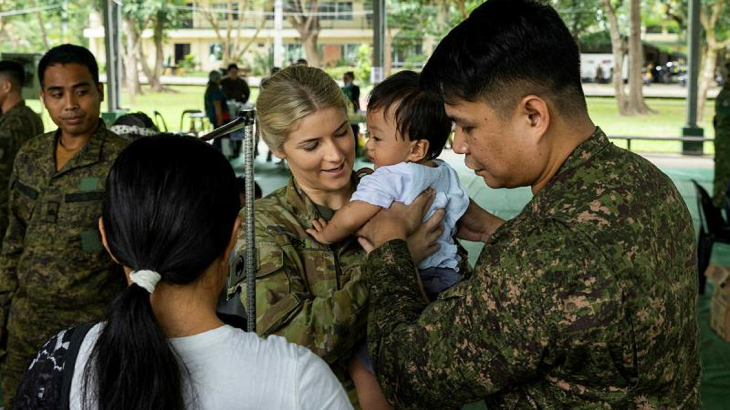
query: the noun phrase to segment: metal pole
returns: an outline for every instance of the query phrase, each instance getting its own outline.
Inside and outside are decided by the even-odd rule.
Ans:
[[[283,67],[284,52],[283,47],[283,0],[275,0],[274,11],[274,66],[279,68]]]
[[[258,132],[258,123],[256,120],[254,124],[245,128],[245,140],[244,144],[245,156],[245,195],[246,199],[245,228],[246,239],[245,258],[245,262],[247,290],[247,331],[256,333],[256,292],[255,283],[256,265],[254,213],[255,192],[254,169],[254,157],[253,153],[255,146],[255,137]]]
[[[386,9],[385,0],[373,0],[373,49],[374,47],[373,64],[371,70],[371,83],[376,84],[382,81],[383,77],[385,57],[385,45],[386,23]]]
[[[700,0],[689,0],[688,48],[687,81],[688,86],[687,107],[687,123],[682,131],[682,136],[691,136],[700,137],[704,136],[704,130],[697,126],[697,115],[698,83],[700,56]],[[685,141],[683,144],[683,154],[700,155],[703,153],[703,143],[699,142],[689,142]]]
[[[105,34],[106,70],[107,77],[108,111],[113,112],[118,111],[121,106],[120,100],[121,95],[121,91],[120,87],[122,66],[121,61],[121,35],[120,31],[121,25],[121,8],[117,2],[113,0],[103,0],[103,7]]]
[[[246,241],[245,246],[244,269],[246,277],[247,301],[246,313],[247,317],[247,331],[256,332],[256,298],[255,277],[257,265],[255,247],[254,204],[255,200],[254,159],[253,153],[255,146],[255,138],[258,133],[258,124],[256,120],[256,113],[253,108],[239,111],[239,116],[234,120],[223,126],[201,137],[201,139],[208,141],[222,137],[236,131],[244,129],[245,181],[245,195],[246,199],[244,229]]]

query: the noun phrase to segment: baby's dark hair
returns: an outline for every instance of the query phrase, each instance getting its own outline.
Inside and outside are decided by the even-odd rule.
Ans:
[[[383,109],[386,116],[394,105],[398,104],[394,114],[397,129],[403,138],[407,138],[412,141],[423,139],[429,141],[429,147],[425,160],[433,159],[439,156],[451,132],[452,123],[446,114],[443,101],[439,96],[419,88],[419,74],[408,70],[396,73],[374,87],[370,94],[367,111],[375,111]]]

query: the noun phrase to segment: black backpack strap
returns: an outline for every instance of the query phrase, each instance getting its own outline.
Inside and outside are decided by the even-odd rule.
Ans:
[[[68,410],[70,407],[70,392],[74,374],[76,360],[81,346],[88,332],[96,323],[85,323],[74,328],[71,337],[68,350],[65,355],[61,388],[61,397],[60,410]]]

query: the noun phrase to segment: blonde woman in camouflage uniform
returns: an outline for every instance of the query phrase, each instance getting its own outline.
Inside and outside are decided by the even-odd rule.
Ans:
[[[337,209],[347,203],[359,180],[353,171],[355,155],[354,139],[347,114],[345,98],[337,84],[322,70],[304,66],[292,66],[279,72],[268,81],[257,102],[262,138],[277,157],[287,160],[293,176],[286,186],[255,202],[256,244],[258,251],[258,267],[256,282],[256,330],[259,335],[281,335],[291,342],[306,346],[324,359],[343,383],[354,405],[358,407],[356,397],[347,369],[355,345],[364,338],[367,314],[368,291],[362,281],[360,267],[365,255],[356,238],[352,237],[333,245],[324,245],[317,242],[306,233],[312,219],[323,218],[329,220]],[[440,212],[408,240],[415,259],[420,260],[435,250],[433,246],[440,230],[440,219],[444,215]],[[229,294],[240,292],[240,301],[246,306],[246,280],[234,279]],[[236,255],[243,255],[245,236],[240,229]]]

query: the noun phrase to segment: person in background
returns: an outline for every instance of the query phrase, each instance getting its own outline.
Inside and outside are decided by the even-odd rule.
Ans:
[[[98,65],[90,51],[80,46],[65,44],[51,49],[41,59],[38,68],[42,100],[48,113],[58,129],[31,139],[18,152],[10,181],[9,223],[0,255],[0,314],[4,356],[2,360],[2,390],[6,408],[12,408],[16,388],[35,353],[47,338],[67,326],[100,319],[108,305],[125,286],[121,270],[103,249],[97,222],[101,214],[107,174],[115,158],[128,142],[108,130],[99,116],[104,89],[99,80]]]
[[[308,62],[307,60],[303,58],[299,58],[296,62],[295,65],[304,66],[308,66]]]
[[[725,80],[723,86],[715,100],[715,115],[713,119],[713,123],[715,130],[715,164],[714,183],[713,202],[716,207],[730,207],[730,205],[727,201],[726,192],[730,183],[730,63],[726,63],[724,72]]]
[[[151,118],[142,112],[134,113],[126,114],[118,118],[110,128],[111,131],[123,138],[131,142],[142,137],[147,137],[156,136],[161,133],[154,123]]]
[[[209,80],[207,84],[204,96],[205,114],[214,128],[218,128],[230,121],[230,114],[227,103],[227,99],[220,86],[221,78],[221,74],[218,70],[209,71]],[[223,137],[214,140],[213,144],[217,149],[222,150],[222,139],[228,141],[229,137]]]
[[[246,81],[239,77],[239,68],[234,62],[227,67],[226,76],[221,80],[220,84],[223,91],[229,101],[229,108],[232,112],[229,114],[233,117],[237,115],[238,110],[242,108],[248,101],[250,94],[250,90]],[[239,158],[242,146],[241,132],[231,136],[232,146],[233,149],[232,158]],[[257,149],[255,147],[254,154],[254,158],[257,153]]]
[[[12,61],[0,61],[0,246],[8,224],[7,210],[9,193],[7,189],[16,154],[22,145],[33,137],[43,133],[44,125],[39,115],[26,105],[22,95],[22,90],[25,80],[25,72],[22,64]]]
[[[54,408],[63,401],[60,385],[66,371],[72,382],[68,398],[71,408],[158,410],[172,409],[351,409],[346,394],[326,363],[306,348],[288,343],[281,337],[262,338],[224,324],[215,314],[216,299],[225,280],[240,221],[237,217],[240,205],[238,194],[233,190],[235,175],[231,166],[220,153],[206,143],[191,137],[156,137],[137,140],[121,153],[108,176],[103,218],[98,221],[105,247],[111,257],[122,266],[128,286],[114,301],[104,321],[97,323],[77,339],[78,352],[74,366],[68,366],[65,359],[78,328],[68,329],[51,338],[39,352],[26,373],[18,392],[17,407],[31,409]]]
[[[360,87],[354,84],[355,76],[353,71],[349,71],[343,74],[343,85],[342,90],[350,103],[353,113],[356,114],[360,112]],[[356,149],[358,148],[359,126],[359,122],[351,121],[355,142]]]
[[[228,100],[234,100],[241,104],[246,104],[250,96],[250,89],[246,81],[239,77],[239,70],[237,64],[230,64],[227,68],[226,75],[227,76],[220,81],[220,85]]]

